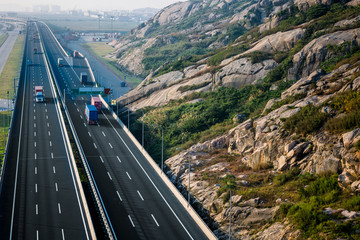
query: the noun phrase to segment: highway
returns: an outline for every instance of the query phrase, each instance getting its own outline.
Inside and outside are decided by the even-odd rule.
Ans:
[[[0,197],[0,225],[1,239],[95,239],[92,223],[88,214],[87,204],[81,200],[82,188],[75,183],[77,171],[71,163],[72,154],[66,143],[66,135],[65,130],[61,124],[62,119],[60,115],[57,100],[51,87],[41,47],[37,28],[35,23],[29,23],[25,54],[25,60],[31,60],[32,64],[23,65],[24,71],[20,79],[17,103],[14,115],[14,122],[12,136],[10,140],[3,185]],[[44,86],[45,102],[35,102],[34,89],[38,85]],[[32,53],[34,48],[38,50],[37,54]],[[31,36],[36,36],[35,41]]]
[[[112,116],[109,111],[103,109],[98,125],[88,125],[84,114],[85,104],[90,104],[90,96],[72,96],[66,93],[66,104],[69,111],[82,147],[98,188],[110,221],[117,239],[208,239],[196,223],[145,158],[126,134],[119,124]],[[67,65],[62,67],[57,66],[57,58],[66,56],[49,30],[45,25],[41,24],[40,30],[53,72],[62,92],[66,89],[81,87],[79,79],[80,72],[87,72],[90,78],[90,74],[83,59],[75,59],[73,68]]]

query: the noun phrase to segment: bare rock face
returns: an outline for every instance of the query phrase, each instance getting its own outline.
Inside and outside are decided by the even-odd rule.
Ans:
[[[352,6],[356,6],[360,4],[360,0],[352,0],[348,2],[347,5]]]
[[[277,63],[273,60],[266,60],[260,63],[252,64],[250,59],[246,58],[242,58],[231,62],[222,68],[222,70],[215,75],[215,84],[229,87],[233,87],[238,88],[248,84],[254,84],[259,80],[265,77],[269,71],[277,66]]]
[[[250,49],[242,54],[245,54],[243,55],[256,51],[271,53],[284,51],[288,51],[293,48],[298,40],[302,38],[305,32],[305,29],[299,28],[285,32],[278,32],[274,34],[267,36],[263,38],[257,42],[255,42],[253,48]]]
[[[144,51],[148,48],[156,44],[157,40],[156,38],[151,38],[153,39],[148,40],[145,44],[138,48],[135,48],[132,52],[127,54],[127,55],[122,57],[122,58],[117,62],[123,66],[127,67],[128,69],[136,74],[140,74],[144,71],[144,67],[142,63],[142,59],[144,55]]]
[[[275,240],[294,239],[298,239],[300,236],[300,231],[295,231],[295,233],[291,227],[283,224],[284,223],[276,222],[269,227],[264,230],[259,232],[254,239],[259,240],[266,240],[270,239]]]
[[[334,27],[343,27],[347,26],[352,25],[357,22],[360,21],[360,16],[357,16],[357,17],[350,19],[343,20],[338,22],[334,24]],[[360,4],[360,1],[359,2]]]
[[[343,134],[342,138],[343,140],[344,145],[346,148],[350,148],[353,144],[360,140],[360,129],[358,128],[354,130]]]
[[[302,10],[306,10],[310,7],[314,5],[320,4],[329,5],[333,3],[335,1],[329,0],[295,0],[294,3],[296,5]]]
[[[189,13],[193,4],[193,3],[189,1],[184,1],[186,2],[181,2],[173,4],[167,7],[166,7],[160,11],[154,16],[153,21],[155,23],[159,23],[160,25],[164,25],[173,22],[177,22],[181,20],[186,17]]]
[[[307,77],[311,73],[320,67],[321,62],[326,61],[332,55],[328,52],[327,47],[329,45],[339,45],[347,41],[351,42],[358,45],[360,44],[360,28],[344,31],[340,31],[332,33],[325,35],[313,40],[309,43],[300,51],[294,55],[293,59],[294,67],[289,70],[289,79],[298,79],[297,75],[300,73],[300,77]]]

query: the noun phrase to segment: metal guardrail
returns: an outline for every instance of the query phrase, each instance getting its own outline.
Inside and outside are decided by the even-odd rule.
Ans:
[[[98,208],[109,239],[116,239],[116,237],[105,207],[103,202],[99,191],[87,160],[74,126],[69,112],[64,101],[64,93],[61,91],[59,86],[53,73],[53,69],[48,58],[47,54],[45,52],[46,60],[49,64],[51,71],[51,75],[53,76],[55,87],[56,85],[56,90],[61,101],[62,106],[69,124],[71,132],[74,138],[77,149],[78,149],[81,160],[86,173],[87,179],[89,181],[93,196],[95,197],[96,203]],[[48,29],[55,39],[56,39],[49,27],[44,23],[42,22]],[[61,48],[64,53],[64,54],[68,55],[62,47]],[[61,46],[57,40],[55,41]]]

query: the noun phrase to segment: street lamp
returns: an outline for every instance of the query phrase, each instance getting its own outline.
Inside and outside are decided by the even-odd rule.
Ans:
[[[232,192],[230,187],[228,186],[222,186],[218,184],[215,184],[215,186],[220,187],[224,187],[230,190],[230,205],[229,220],[229,240],[231,240],[231,218],[232,202]]]
[[[188,159],[188,174],[189,172],[188,181],[188,207],[190,204],[190,186],[191,170],[191,162],[190,158],[185,157]],[[183,149],[177,148],[176,149],[181,151]]]
[[[134,109],[141,110],[143,114],[142,123],[142,147],[144,147],[144,110],[142,109],[137,109],[135,106]]]
[[[163,164],[164,146],[163,148],[164,139],[163,141],[164,137],[164,136],[163,132],[164,134],[163,128],[160,124],[160,126],[158,126],[154,124],[151,125],[155,127],[159,127],[161,128],[162,136],[162,145],[161,160],[161,168],[162,172],[164,171]]]
[[[129,102],[129,98],[127,98],[127,102],[128,114],[128,128],[130,132],[130,124],[129,126],[130,122],[130,113]]]

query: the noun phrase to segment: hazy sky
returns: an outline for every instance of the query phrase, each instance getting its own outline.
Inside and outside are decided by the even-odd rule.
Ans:
[[[64,10],[74,9],[95,10],[109,10],[113,9],[120,10],[129,10],[146,7],[159,8],[159,9],[176,2],[185,0],[30,0],[1,0],[0,5],[0,10],[15,10],[11,8],[17,7],[26,8],[32,9],[32,5],[39,5],[43,4],[54,5],[59,5]]]

